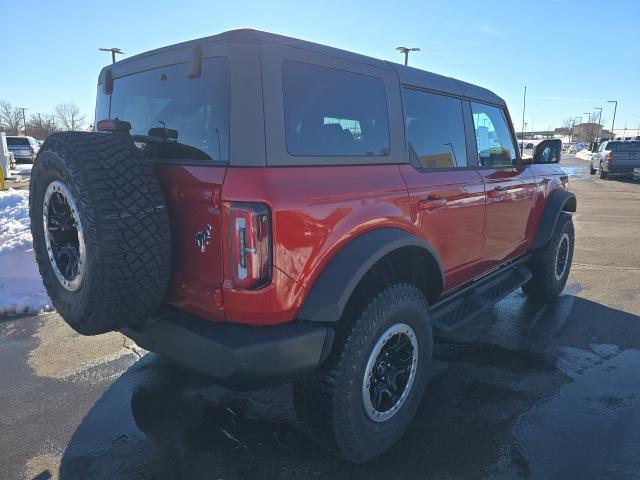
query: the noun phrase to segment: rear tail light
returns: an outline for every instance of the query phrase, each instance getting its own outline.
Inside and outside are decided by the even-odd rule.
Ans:
[[[614,161],[614,157],[612,152],[609,152],[606,156],[606,160],[608,163],[612,163]]]
[[[272,238],[270,214],[267,206],[262,204],[232,203],[229,210],[229,218],[228,222],[232,277],[234,286],[238,288],[249,289],[257,289],[269,283],[271,279],[272,255]]]

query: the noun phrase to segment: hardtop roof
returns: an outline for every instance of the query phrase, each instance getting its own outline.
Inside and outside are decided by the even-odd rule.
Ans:
[[[401,84],[405,84],[458,96],[462,96],[506,107],[505,101],[489,90],[460,80],[392,62],[382,60],[348,51],[316,43],[276,34],[253,29],[235,29],[211,36],[171,45],[152,50],[118,61],[115,65],[124,65],[151,55],[155,55],[177,49],[208,43],[233,40],[250,41],[261,43],[277,44],[356,62],[370,65],[382,69],[395,71]],[[100,74],[100,79],[104,78],[104,71],[113,66],[109,65],[103,68]]]

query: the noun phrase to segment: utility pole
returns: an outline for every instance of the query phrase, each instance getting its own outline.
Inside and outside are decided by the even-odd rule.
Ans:
[[[613,136],[614,139],[615,137],[614,129],[616,113],[617,109],[617,105],[618,101],[616,100],[612,100],[614,101],[607,101],[607,103],[614,103],[614,111],[613,118],[612,122],[611,133]]]
[[[122,54],[126,53],[122,51],[121,50],[120,48],[117,48],[113,47],[115,48],[99,48],[99,51],[107,52],[111,52],[112,58],[112,63],[116,63],[116,54]]]
[[[582,114],[587,116],[587,131],[586,140],[589,141],[591,137],[591,114],[588,112],[582,112],[584,113]]]
[[[523,103],[522,125],[522,141],[520,145],[521,153],[521,155],[523,155],[524,145],[524,141],[525,121],[526,101],[526,94],[527,88],[525,84],[524,88]]]
[[[26,118],[25,111],[29,108],[23,107],[18,107],[18,109],[22,111],[23,122],[24,126],[24,131],[25,137],[27,133]]]
[[[598,126],[596,128],[596,139],[599,138],[600,134],[601,126],[601,116],[603,108],[601,107],[592,107],[596,110],[599,110],[598,122]]]
[[[570,143],[573,143],[573,134],[575,126],[575,122],[576,118],[574,118],[572,122],[570,133]]]
[[[404,66],[408,65],[408,60],[409,52],[418,51],[420,51],[420,48],[414,47],[397,47],[396,50],[397,50],[401,53],[404,54]]]

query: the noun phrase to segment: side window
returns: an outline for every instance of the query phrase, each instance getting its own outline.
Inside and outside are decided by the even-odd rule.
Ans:
[[[292,61],[284,61],[282,68],[286,140],[287,150],[291,155],[310,156],[389,156],[389,129],[385,89],[381,80],[371,76]]]
[[[471,102],[479,161],[481,166],[510,166],[516,158],[516,153],[511,134],[504,113],[502,109],[484,104]]]
[[[605,142],[601,145],[600,150],[601,152],[605,151],[607,147],[607,143],[609,142]]]
[[[405,119],[406,137],[411,163],[426,168],[444,168],[467,167],[467,160],[463,113],[461,100],[441,95],[423,92],[403,87],[403,102]]]

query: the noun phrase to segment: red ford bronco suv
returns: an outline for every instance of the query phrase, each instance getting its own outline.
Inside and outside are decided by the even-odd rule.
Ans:
[[[432,327],[451,331],[519,287],[538,300],[552,300],[563,290],[571,265],[574,242],[572,219],[577,200],[567,189],[568,176],[559,166],[560,140],[542,141],[529,159],[521,157],[505,102],[490,91],[458,80],[308,42],[251,30],[238,30],[137,55],[102,69],[98,81],[95,132],[65,132],[48,137],[33,168],[30,190],[30,214],[35,253],[44,284],[58,312],[78,332],[88,336],[118,329],[146,348],[205,373],[231,388],[248,389],[293,381],[295,408],[308,432],[319,443],[354,463],[368,461],[392,446],[409,426],[425,391],[433,347]]]

